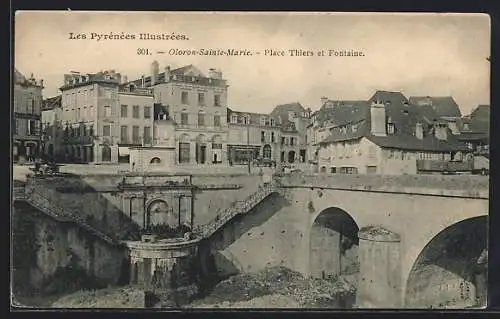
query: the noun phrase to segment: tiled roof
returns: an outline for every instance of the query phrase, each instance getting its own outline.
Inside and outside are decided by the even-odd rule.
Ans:
[[[391,148],[415,151],[433,151],[437,152],[452,151],[466,151],[467,149],[465,144],[457,139],[452,135],[448,133],[448,139],[445,141],[437,139],[431,135],[426,136],[420,140],[414,136],[402,135],[372,136],[372,134],[366,136],[369,140],[382,147],[387,148]]]
[[[409,97],[409,103],[419,107],[422,106],[430,106],[434,111],[438,117],[461,117],[462,115],[459,106],[451,96],[441,97],[419,96]]]
[[[322,125],[329,120],[333,125],[341,125],[346,124],[350,122],[355,122],[366,117],[368,109],[368,101],[352,101],[334,100],[330,100],[321,107],[316,116],[316,122]]]
[[[442,141],[437,139],[429,131],[430,125],[434,119],[431,112],[425,113],[425,109],[411,105],[403,94],[399,92],[377,91],[366,104],[358,103],[360,111],[348,113],[349,108],[342,106],[337,107],[333,106],[328,113],[332,116],[334,123],[336,118],[339,125],[346,128],[335,127],[331,130],[331,134],[323,141],[318,144],[325,144],[356,139],[363,137],[367,138],[381,147],[419,151],[453,151],[466,150],[465,143],[461,142],[448,131],[448,140]],[[368,105],[373,101],[377,101],[385,104],[386,114],[387,121],[394,123],[396,133],[385,136],[373,136],[370,131],[370,123],[371,119]],[[417,123],[422,123],[425,134],[423,139],[419,139],[413,134]],[[354,131],[352,128],[353,124],[355,127]],[[430,117],[433,119],[426,119]]]
[[[45,99],[43,102],[43,110],[50,110],[59,107],[61,107],[62,100],[62,96],[60,95],[57,96]]]
[[[471,113],[470,115],[471,119],[475,119],[479,120],[488,121],[490,120],[490,106],[488,105],[478,105]]]
[[[279,117],[281,120],[281,125],[282,129],[289,131],[295,131],[295,124],[289,120],[289,112],[295,112],[299,115],[307,111],[299,102],[291,102],[293,103],[281,104],[276,106],[270,114],[273,117]]]

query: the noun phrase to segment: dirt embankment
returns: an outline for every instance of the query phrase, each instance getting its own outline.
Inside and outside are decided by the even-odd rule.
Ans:
[[[256,273],[246,273],[237,275],[218,283],[207,295],[184,306],[186,308],[351,308],[354,301],[355,291],[355,285],[352,278],[338,278],[326,280],[304,278],[301,274],[282,267],[272,267]],[[144,292],[138,287],[127,286],[118,288],[110,288],[94,290],[82,290],[65,296],[52,303],[51,307],[60,308],[144,308]]]

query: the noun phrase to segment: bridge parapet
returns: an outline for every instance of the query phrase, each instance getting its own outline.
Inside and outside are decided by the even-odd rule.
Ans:
[[[280,185],[285,188],[304,187],[327,188],[334,189],[360,191],[382,192],[416,194],[440,196],[461,197],[484,199],[489,199],[489,178],[485,176],[467,175],[402,175],[398,176],[376,175],[317,175],[294,174],[280,177]]]

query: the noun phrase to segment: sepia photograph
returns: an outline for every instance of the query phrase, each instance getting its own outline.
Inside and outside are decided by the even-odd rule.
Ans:
[[[490,18],[487,14],[429,13],[254,12],[68,11],[17,11],[14,18],[14,50],[11,74],[11,151],[12,171],[10,289],[11,309],[243,309],[484,309],[488,303],[488,256],[490,97]]]

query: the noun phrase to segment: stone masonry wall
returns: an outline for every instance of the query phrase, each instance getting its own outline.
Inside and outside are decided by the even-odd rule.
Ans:
[[[80,228],[70,223],[65,224],[55,221],[27,204],[16,204],[14,212],[14,220],[15,226],[13,242],[14,276],[14,289],[26,292],[34,292],[39,291],[47,293],[55,293],[64,291],[69,288],[77,289],[81,286],[104,286],[118,283],[122,277],[122,264],[126,259],[125,249],[107,244],[87,233]]]

